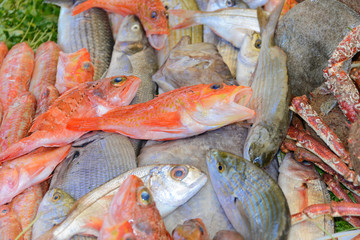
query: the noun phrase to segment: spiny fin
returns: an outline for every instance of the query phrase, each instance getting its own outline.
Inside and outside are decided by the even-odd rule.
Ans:
[[[179,9],[177,10],[169,10],[168,12],[173,15],[184,19],[183,22],[182,22],[171,28],[175,30],[178,29],[190,27],[198,24],[195,20],[194,15],[200,11],[190,10],[183,10]]]
[[[267,17],[265,12],[259,7],[257,10],[257,14],[261,32],[261,37],[263,41],[266,41],[265,37],[269,39],[266,39],[273,42],[273,38],[277,23],[281,13],[283,7],[285,2],[285,0],[281,0],[275,8],[271,13],[269,17]]]

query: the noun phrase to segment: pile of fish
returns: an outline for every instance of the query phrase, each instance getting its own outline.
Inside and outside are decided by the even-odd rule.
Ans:
[[[326,203],[330,201],[329,194],[314,168],[295,161],[289,152],[281,162],[278,152],[290,125],[290,95],[287,67],[287,57],[284,51],[275,44],[274,36],[279,18],[297,3],[292,0],[134,0],[44,0],[61,7],[58,31],[58,43],[44,42],[35,52],[24,42],[9,48],[0,42],[0,240],[15,239],[173,239],[201,240],[250,239],[314,239],[334,232],[332,217],[327,216],[317,219],[316,223],[306,222],[291,226],[291,214],[300,212],[310,203]],[[320,224],[326,231],[317,229]]]

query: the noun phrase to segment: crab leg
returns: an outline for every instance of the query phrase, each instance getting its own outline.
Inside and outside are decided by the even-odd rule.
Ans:
[[[317,134],[327,145],[328,147],[346,163],[349,163],[349,152],[345,150],[345,148],[341,141],[336,135],[325,123],[318,115],[316,111],[313,109],[309,103],[309,99],[305,95],[297,97],[294,97],[291,104],[290,109],[299,115],[303,119],[307,122],[307,123]]]

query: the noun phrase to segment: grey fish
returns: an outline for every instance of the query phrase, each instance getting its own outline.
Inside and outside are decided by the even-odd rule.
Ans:
[[[92,8],[84,12],[74,16],[72,16],[71,1],[67,0],[47,0],[44,2],[55,4],[61,6],[61,9],[58,24],[58,43],[64,52],[69,53],[75,52],[86,47],[90,54],[92,62],[94,66],[94,80],[100,79],[110,64],[112,50],[113,50],[114,41],[107,13],[103,10],[99,8]]]
[[[251,128],[247,137],[244,149],[244,158],[249,160],[260,166],[265,166],[271,161],[277,152],[286,134],[289,124],[289,95],[288,78],[286,60],[286,54],[278,47],[274,44],[274,32],[284,1],[281,2],[271,14],[266,25],[266,16],[262,13],[260,9],[258,14],[260,25],[262,29],[261,37],[262,41],[257,65],[251,79],[250,83],[253,90],[253,94],[248,107],[256,111],[256,115]]]
[[[240,232],[244,239],[261,240],[268,240],[287,239],[288,232],[290,227],[290,214],[286,199],[280,188],[274,180],[263,170],[252,163],[240,157],[227,152],[212,149],[208,152],[207,159],[207,163],[213,187],[222,206],[226,214],[236,231]]]

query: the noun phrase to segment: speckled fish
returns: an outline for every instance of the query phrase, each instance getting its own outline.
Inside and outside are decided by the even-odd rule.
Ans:
[[[267,25],[262,29],[261,38],[262,42],[257,65],[251,79],[250,83],[254,93],[249,103],[249,107],[256,111],[256,115],[246,140],[244,151],[244,158],[249,160],[260,166],[265,166],[271,161],[277,152],[286,134],[289,124],[289,99],[288,78],[286,60],[286,54],[278,47],[274,44],[274,33],[284,0],[283,0],[271,14],[266,24],[265,16],[259,8],[259,22]]]
[[[39,240],[49,239],[56,240],[66,240],[76,234],[85,234],[97,236],[102,224],[102,219],[106,212],[115,193],[126,178],[130,175],[135,175],[141,178],[147,187],[151,192],[156,203],[161,216],[163,217],[167,215],[190,199],[194,194],[200,190],[207,180],[206,175],[199,170],[188,165],[150,165],[143,167],[137,168],[120,175],[85,195],[76,202],[66,219],[61,223],[53,228],[38,239]]]
[[[43,43],[37,48],[35,56],[35,60],[33,74],[30,82],[29,91],[33,93],[38,103],[39,102],[43,89],[50,85],[54,85],[56,80],[57,69],[59,54],[61,50],[59,46],[55,43],[51,41]]]
[[[15,197],[11,203],[11,209],[15,212],[17,216],[20,221],[23,231],[28,227],[35,218],[40,202],[43,196],[43,192],[39,183],[28,188],[23,192]],[[24,233],[23,238],[25,240],[32,240],[32,229],[30,228]]]
[[[108,212],[104,217],[101,229],[99,233],[99,240],[108,239],[115,234],[114,229],[116,229],[118,225],[124,221],[129,221],[132,226],[134,234],[137,240],[171,240],[171,236],[166,229],[163,221],[157,208],[150,190],[145,186],[141,179],[134,175],[131,175],[126,178],[117,191],[111,201]]]
[[[120,0],[86,0],[77,5],[73,9],[73,16],[94,7],[99,7],[111,12],[118,13],[124,16],[129,15],[135,15],[138,17],[144,28],[147,36],[152,47],[158,50],[163,48],[165,44],[166,39],[169,32],[167,24],[166,11],[164,6],[160,0],[148,0],[142,1],[138,0],[134,1]]]
[[[22,229],[20,222],[16,214],[11,208],[9,205],[0,205],[0,240],[12,240],[14,239],[21,233]],[[22,236],[21,238],[20,236],[19,240],[23,240]]]
[[[307,166],[294,160],[289,152],[285,157],[280,166],[278,183],[286,198],[290,209],[290,214],[294,214],[300,212],[306,207],[313,204],[330,203],[331,199],[326,186],[323,180],[312,164]],[[328,215],[324,215],[310,221],[302,222],[291,226],[288,238],[290,240],[296,240],[300,239],[305,240],[317,239],[328,235],[327,233],[334,234],[334,222],[332,217]],[[319,231],[318,225],[320,226],[326,231]]]
[[[89,51],[94,68],[94,80],[99,80],[107,69],[110,63],[112,51],[114,45],[114,41],[107,13],[103,10],[98,8],[93,8],[86,11],[75,16],[72,16],[72,11],[73,1],[69,0],[47,0],[43,2],[56,4],[61,7],[58,24],[58,39],[57,41],[63,52],[68,53],[72,53],[84,48],[85,48]],[[81,2],[77,0],[76,2]]]
[[[18,158],[14,160],[3,163],[0,169],[0,205],[10,202],[14,197],[22,192],[31,186],[41,182],[48,178],[54,169],[66,156],[70,149],[70,145],[68,145],[63,147],[54,149],[48,149],[42,152],[38,153],[32,153]]]
[[[223,208],[227,216],[235,229],[243,235],[245,239],[262,240],[266,240],[287,239],[288,232],[290,227],[290,214],[286,199],[280,188],[277,184],[266,172],[247,160],[227,152],[211,149],[206,158],[212,185]]]
[[[39,101],[38,100],[35,116],[35,118],[42,114],[46,112],[59,96],[60,95],[58,91],[54,85],[50,85],[48,86],[42,90]]]
[[[203,27],[200,25],[194,26],[189,28],[178,30],[174,30],[170,29],[169,35],[165,44],[164,48],[156,52],[159,66],[162,66],[166,60],[170,52],[181,39],[183,37],[188,35],[191,39],[191,43],[195,44],[203,42]],[[199,9],[195,0],[162,0],[166,10],[174,10],[178,9],[191,10],[199,10]],[[168,24],[171,26],[178,24],[180,21],[172,16],[169,16]]]
[[[4,43],[6,42],[0,42],[0,68],[2,64],[4,59],[8,52],[8,48],[6,44]]]
[[[186,221],[182,224],[180,224],[173,230],[172,235],[173,240],[210,240],[209,235],[206,228],[204,224],[200,218],[196,218],[198,219],[191,219]]]
[[[36,100],[32,93],[28,92],[24,92],[15,99],[4,114],[3,122],[0,127],[0,152],[4,151],[11,145],[17,142],[23,138],[27,135],[32,123],[35,113],[36,104]]]
[[[8,159],[12,159],[30,152],[35,149],[43,146],[48,147],[63,146],[74,141],[87,132],[83,132],[73,131],[65,129],[68,120],[73,117],[88,116],[100,116],[116,106],[126,105],[130,103],[134,96],[141,81],[140,79],[134,76],[119,76],[81,84],[68,91],[56,100],[46,112],[36,118],[30,130],[33,133],[29,136],[24,138],[12,145],[5,151],[0,154],[0,162]]]
[[[2,104],[4,112],[20,94],[28,90],[28,85],[30,81],[33,72],[34,62],[34,53],[33,51],[26,42],[16,44],[12,47],[4,59],[0,69],[0,100]]]
[[[251,95],[252,90],[248,87],[238,86],[231,86],[224,84],[200,84],[192,86],[179,88],[172,91],[161,94],[156,98],[145,103],[137,104],[115,109],[99,118],[87,118],[71,119],[66,126],[71,130],[85,131],[98,130],[116,132],[137,139],[166,140],[182,138],[196,135],[207,131],[216,129],[228,124],[253,118],[256,113],[252,110],[245,107]]]
[[[60,189],[55,189],[55,188],[48,191],[44,196],[40,204],[36,215],[37,219],[34,224],[32,228],[32,238],[36,239],[66,218],[66,216],[69,212],[75,201],[70,195]]]

